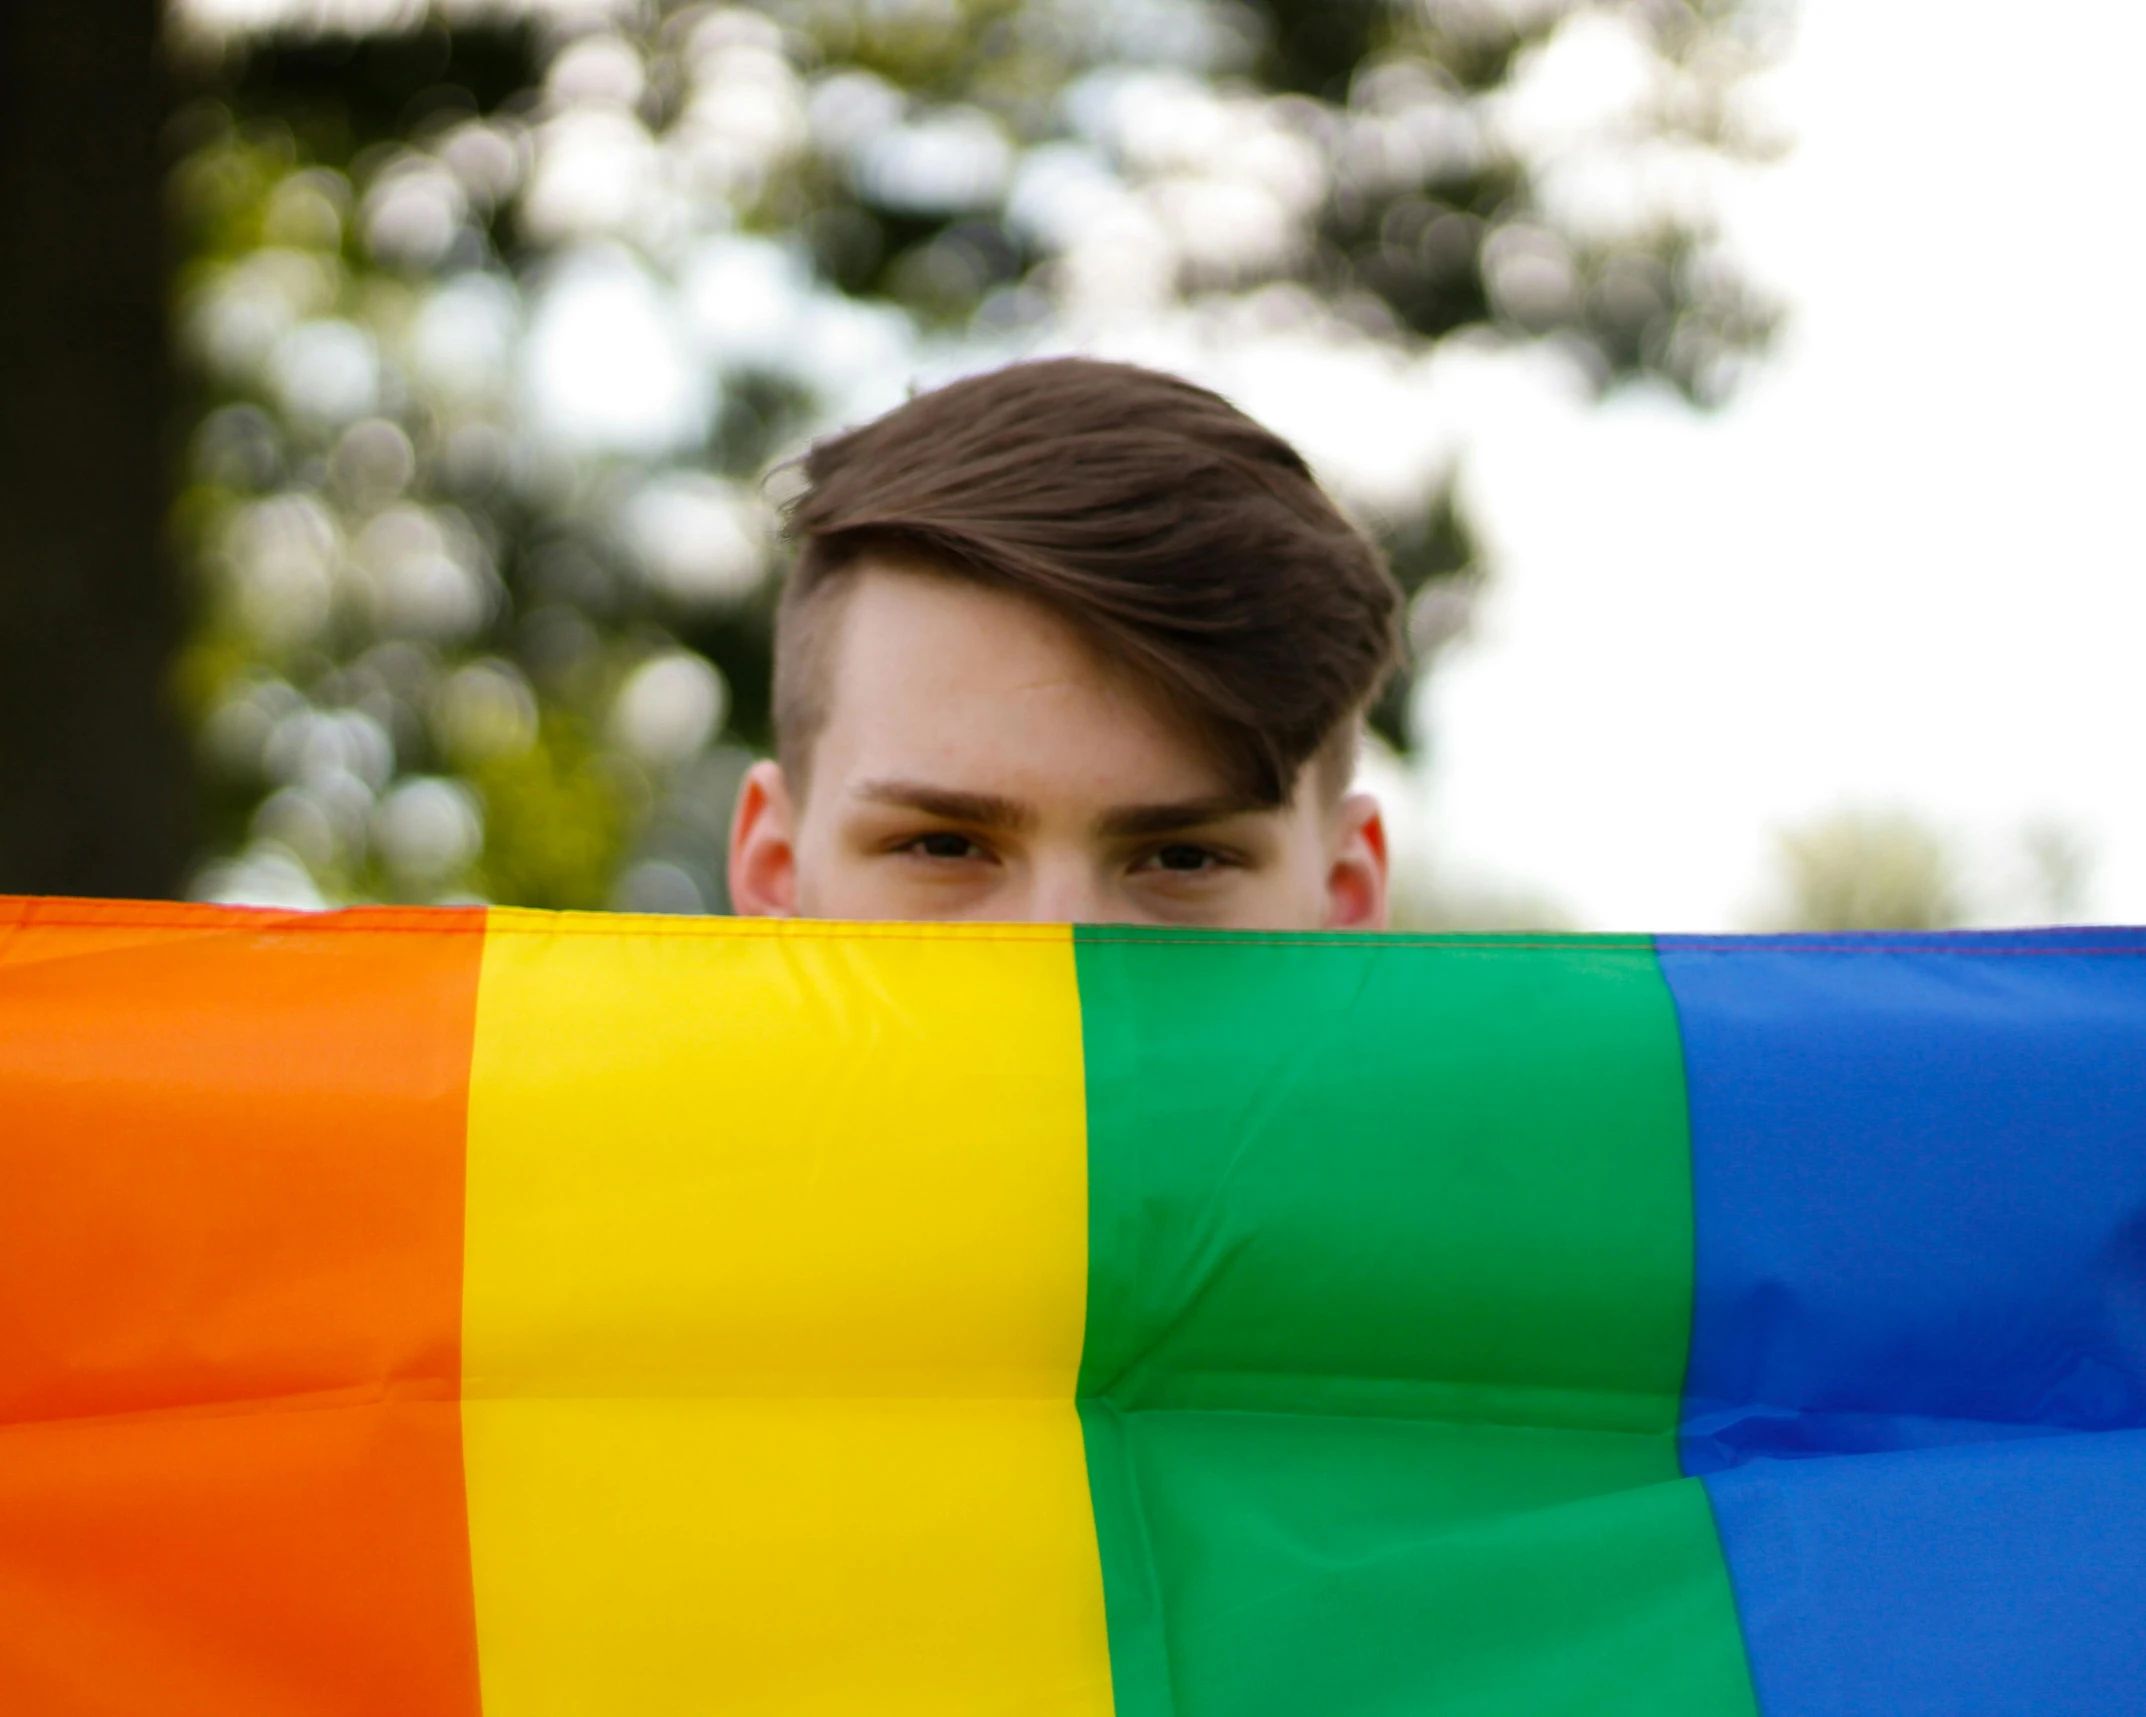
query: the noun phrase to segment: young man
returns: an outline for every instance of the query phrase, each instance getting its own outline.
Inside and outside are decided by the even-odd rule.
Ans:
[[[777,618],[774,708],[777,756],[749,772],[733,819],[731,897],[740,913],[862,919],[1116,922],[1291,929],[1384,927],[1388,853],[1376,801],[1348,790],[1361,716],[1395,662],[1400,594],[1376,550],[1337,513],[1294,450],[1213,394],[1165,374],[1082,359],[1026,363],[951,384],[812,450],[788,525],[799,551]]]

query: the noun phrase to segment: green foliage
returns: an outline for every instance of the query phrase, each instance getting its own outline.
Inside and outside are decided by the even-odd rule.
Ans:
[[[201,886],[228,894],[706,907],[720,904],[722,823],[741,748],[766,746],[776,527],[765,476],[817,431],[882,410],[912,384],[1041,349],[1148,350],[1157,336],[1237,348],[1243,329],[1407,356],[1453,338],[1556,347],[1597,387],[1657,376],[1703,404],[1722,396],[1771,331],[1771,312],[1721,253],[1691,185],[1711,160],[1750,151],[1733,95],[1771,52],[1759,4],[1314,0],[775,0],[756,8],[626,1],[598,8],[509,10],[372,37],[188,34],[200,96],[181,118],[171,192],[183,239],[179,320],[195,376],[189,478],[175,527],[195,577],[197,632],[181,678],[210,759],[219,858]],[[1448,471],[1430,471],[1405,506],[1326,476],[1381,531],[1409,595],[1417,667],[1463,630],[1484,567]],[[1409,743],[1405,681],[1375,714],[1388,740]],[[1607,88],[1616,98],[1590,117],[1556,92]]]
[[[470,880],[487,898],[552,909],[596,909],[606,904],[624,846],[632,784],[604,766],[607,759],[571,719],[562,715],[545,722],[535,742],[525,748],[491,755],[470,766],[468,778],[484,801],[488,837],[484,857]]]

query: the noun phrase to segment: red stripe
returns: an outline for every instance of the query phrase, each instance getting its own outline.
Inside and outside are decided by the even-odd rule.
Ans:
[[[315,916],[117,903],[0,901],[0,1618],[0,1709],[12,1713],[394,1713],[472,1717],[478,1698],[458,1409],[464,1131],[483,913],[362,912]]]

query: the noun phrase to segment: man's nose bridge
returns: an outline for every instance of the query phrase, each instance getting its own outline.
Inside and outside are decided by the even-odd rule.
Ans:
[[[1074,854],[1058,854],[1041,861],[1036,868],[1027,917],[1036,922],[1097,923],[1110,920],[1103,884],[1091,865]]]

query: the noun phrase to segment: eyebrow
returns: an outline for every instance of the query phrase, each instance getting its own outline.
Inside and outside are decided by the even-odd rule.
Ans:
[[[855,796],[868,802],[896,807],[983,829],[1016,833],[1033,828],[1038,820],[1032,806],[1000,795],[968,792],[900,779],[868,782],[855,790]],[[1130,839],[1169,834],[1202,827],[1228,818],[1267,808],[1238,795],[1220,795],[1182,801],[1127,805],[1106,811],[1096,821],[1097,832],[1107,838]]]
[[[994,831],[1019,832],[1032,827],[1037,820],[1032,807],[999,795],[964,792],[910,781],[891,780],[868,782],[855,790],[856,798]]]
[[[1201,799],[1120,807],[1104,813],[1097,821],[1098,832],[1112,838],[1135,838],[1168,834],[1193,829],[1265,808],[1241,796],[1219,795]]]

